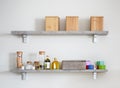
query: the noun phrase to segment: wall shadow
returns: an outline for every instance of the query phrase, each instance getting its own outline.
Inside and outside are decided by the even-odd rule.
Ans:
[[[79,31],[89,31],[90,29],[90,20],[87,18],[80,18],[79,21]]]
[[[12,71],[14,71],[15,70],[17,66],[16,61],[16,53],[9,53],[9,63],[8,67],[9,65],[9,70]]]
[[[43,18],[37,18],[39,19],[35,19],[35,31],[44,31],[45,29],[45,19]]]

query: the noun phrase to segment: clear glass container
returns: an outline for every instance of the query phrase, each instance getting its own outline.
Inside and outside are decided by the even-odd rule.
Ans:
[[[43,69],[44,69],[44,65],[45,55],[45,51],[39,51],[39,55],[40,63],[40,68]]]
[[[26,66],[25,64],[25,69],[32,70],[33,70],[33,65],[31,61],[27,61]]]
[[[23,64],[22,62],[22,58],[23,52],[21,51],[17,51],[17,59],[16,57],[17,63],[17,68],[22,68]]]

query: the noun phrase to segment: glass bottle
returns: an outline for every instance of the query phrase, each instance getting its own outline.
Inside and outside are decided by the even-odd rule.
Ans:
[[[54,61],[52,63],[52,70],[59,70],[60,66],[59,62],[58,62],[57,58],[54,58]]]
[[[35,70],[40,70],[40,62],[38,61],[34,61]]]
[[[25,68],[25,69],[32,70],[33,70],[33,68],[32,61],[27,61]]]
[[[50,60],[49,56],[46,56],[46,58],[44,62],[44,69],[46,70],[50,70],[50,65],[51,67]]]
[[[17,61],[17,68],[22,68],[23,63],[22,62],[22,58],[23,52],[21,51],[17,51],[17,59],[16,57]]]
[[[45,51],[39,51],[39,55],[40,63],[40,68],[43,69],[44,69],[44,65],[45,55]]]

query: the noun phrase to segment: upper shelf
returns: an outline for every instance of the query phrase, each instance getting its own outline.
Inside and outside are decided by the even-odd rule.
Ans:
[[[38,31],[11,31],[11,34],[16,35],[103,35],[101,36],[106,35],[108,34],[108,31],[69,31],[71,32],[64,31],[52,32]]]
[[[30,35],[79,35],[77,36],[82,35],[89,35],[93,36],[93,42],[96,42],[96,35],[103,36],[107,35],[108,33],[108,31],[61,31],[53,32],[39,31],[11,31],[11,34],[14,35],[22,36],[23,42],[26,43],[27,41],[27,36]]]

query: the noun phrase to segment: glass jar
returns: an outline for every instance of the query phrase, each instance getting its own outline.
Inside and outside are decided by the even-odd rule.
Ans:
[[[25,69],[32,70],[33,70],[33,66],[31,61],[27,61],[25,68]]]
[[[22,68],[23,64],[22,63],[22,58],[23,52],[21,51],[17,51],[17,59],[16,57],[17,61],[17,68]]]
[[[39,51],[39,55],[40,63],[40,68],[43,69],[44,69],[44,65],[45,55],[45,51]]]
[[[34,61],[35,70],[40,70],[40,62],[38,61]]]

